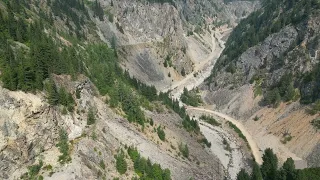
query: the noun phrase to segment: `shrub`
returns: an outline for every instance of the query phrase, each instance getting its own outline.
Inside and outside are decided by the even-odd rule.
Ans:
[[[312,119],[311,123],[318,131],[320,128],[320,118],[318,118],[313,120]]]
[[[211,116],[202,115],[201,114],[200,119],[214,126],[220,126],[221,124],[215,119]]]
[[[154,124],[154,122],[152,118],[151,118],[149,122],[152,127]]]
[[[61,129],[59,133],[59,141],[57,145],[56,146],[58,147],[61,154],[59,157],[58,161],[62,164],[63,164],[67,163],[71,161],[71,158],[69,154],[69,145],[67,132],[65,130]]]
[[[189,156],[189,150],[187,144],[184,144],[180,143],[179,145],[179,149],[182,154],[185,158],[188,158]]]
[[[91,125],[95,123],[96,120],[94,112],[92,108],[90,108],[88,112],[87,121],[87,125]]]
[[[43,162],[41,161],[39,161],[39,164],[33,165],[28,167],[28,173],[29,179],[38,179],[36,178],[41,169],[42,165],[43,167]]]
[[[209,148],[211,147],[211,142],[209,142],[205,137],[201,139],[200,142],[204,144]]]
[[[80,95],[81,91],[82,90],[78,89],[76,91],[76,98],[79,99],[81,98],[81,93]]]
[[[104,160],[100,160],[99,165],[102,169],[105,169],[105,165],[103,161]]]
[[[161,139],[159,140],[165,141],[165,133],[163,129],[159,126],[157,129],[157,133],[159,138]]]

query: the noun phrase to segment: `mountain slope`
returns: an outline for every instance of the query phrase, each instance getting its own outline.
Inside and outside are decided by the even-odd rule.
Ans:
[[[118,1],[113,1],[113,5],[110,1],[101,1],[102,6],[110,18],[105,17],[103,21],[96,22],[103,38],[110,44],[116,44],[119,56],[122,62],[124,68],[129,70],[130,74],[136,77],[145,83],[155,85],[158,89],[162,89],[171,83],[181,80],[187,75],[193,72],[195,64],[200,61],[198,56],[204,56],[210,52],[211,42],[210,32],[210,27],[224,27],[228,26],[233,27],[238,20],[246,16],[258,6],[257,2],[238,1],[225,4],[223,1],[185,1],[179,0],[172,3],[149,3],[145,0],[141,1],[135,1],[122,0]]]
[[[169,98],[168,94],[164,93],[157,94],[155,87],[146,85],[130,76],[128,72],[121,69],[119,59],[121,54],[115,50],[116,46],[109,47],[105,44],[98,27],[103,17],[103,10],[99,2],[80,1],[76,0],[68,1],[57,0],[53,1],[12,1],[2,0],[0,4],[0,77],[2,81],[0,89],[0,122],[1,126],[0,143],[0,179],[43,179],[111,179],[115,178],[130,179],[134,177],[139,178],[143,174],[149,178],[158,179],[177,179],[181,178],[214,179],[222,179],[227,174],[217,158],[204,147],[211,146],[199,131],[199,124],[187,115],[184,108],[180,107],[178,102]],[[137,147],[134,157],[127,146]]]
[[[319,41],[319,1],[308,0],[304,1],[291,1],[263,1],[261,9],[253,13],[239,24],[231,34],[227,42],[226,47],[214,68],[211,76],[202,87],[207,90],[205,96],[207,103],[216,105],[220,111],[230,114],[238,119],[242,119],[253,135],[255,135],[261,149],[271,147],[278,150],[284,161],[292,151],[301,159],[308,159],[309,166],[320,166],[309,157],[318,158],[319,153],[314,151],[319,144],[319,135],[316,127],[312,125],[311,121],[317,118],[318,83]],[[285,140],[287,136],[291,137],[289,141]]]

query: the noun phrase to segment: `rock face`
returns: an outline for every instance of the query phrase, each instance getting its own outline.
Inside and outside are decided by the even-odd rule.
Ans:
[[[118,115],[106,105],[104,97],[100,97],[96,89],[90,81],[84,76],[79,77],[77,81],[73,81],[67,76],[53,76],[58,88],[63,87],[73,94],[76,104],[74,112],[62,113],[62,108],[49,106],[46,101],[44,94],[28,94],[21,92],[12,92],[0,87],[0,123],[1,127],[0,140],[0,179],[17,179],[28,171],[27,167],[38,163],[39,159],[43,161],[43,167],[53,166],[49,169],[43,168],[40,173],[46,179],[98,179],[104,177],[111,179],[118,177],[125,179],[130,179],[135,176],[131,160],[127,157],[128,169],[127,173],[121,176],[116,170],[114,155],[121,149],[125,150],[125,145],[134,145],[143,157],[148,158],[154,163],[158,163],[164,168],[169,168],[173,179],[187,179],[191,177],[198,179],[222,179],[225,175],[224,169],[218,159],[210,153],[198,143],[196,138],[190,136],[188,132],[181,128],[181,119],[178,115],[170,113],[166,110],[162,113],[146,112],[148,117],[154,118],[154,126],[147,125],[142,132],[140,127],[130,123],[125,119]],[[68,135],[71,162],[62,166],[57,159],[61,155],[56,145],[59,141],[59,135],[60,129],[65,129]],[[182,142],[189,145],[189,160],[185,159],[178,155],[178,145]],[[167,141],[159,143],[160,139],[152,129],[160,125],[165,127]],[[97,119],[95,125],[87,126],[87,114],[90,107],[94,108]],[[76,88],[80,93],[80,98],[76,99],[75,94]],[[101,168],[101,162],[104,162],[106,169]]]
[[[260,5],[256,2],[240,1],[225,3],[221,0],[213,2],[208,0],[202,1],[198,0],[194,1],[184,1],[180,0],[176,1],[172,4],[168,3],[150,3],[146,1],[138,1],[126,0],[112,1],[108,0],[106,1],[100,1],[102,5],[109,15],[102,22],[97,21],[100,34],[109,44],[116,44],[119,56],[123,61],[124,68],[128,69],[130,74],[148,84],[152,84],[159,88],[169,85],[173,81],[179,80],[183,75],[193,72],[193,66],[196,61],[190,54],[189,47],[195,48],[189,44],[191,38],[199,44],[197,48],[201,48],[210,52],[210,48],[203,45],[201,38],[192,36],[187,40],[187,36],[192,32],[205,36],[210,24],[216,27],[225,26],[233,27],[239,19],[245,17]],[[167,67],[163,65],[166,62],[170,63]],[[170,77],[167,76],[170,72]],[[110,19],[111,15],[113,20]]]
[[[294,27],[286,27],[278,33],[271,35],[258,45],[251,48],[244,52],[235,62],[235,67],[238,71],[232,75],[225,71],[226,68],[217,75],[210,87],[211,90],[216,90],[221,87],[230,86],[241,86],[244,84],[249,84],[249,81],[258,73],[260,69],[265,69],[265,72],[272,72],[268,74],[267,82],[266,83],[270,85],[276,83],[285,72],[286,68],[276,67],[279,64],[276,62],[284,52],[286,52],[295,41],[298,34]]]
[[[315,95],[315,89],[320,86],[314,81],[307,82],[300,78],[314,70],[319,60],[318,51],[320,50],[319,41],[319,23],[315,22],[319,20],[319,12],[314,12],[309,18],[297,25],[290,25],[286,26],[276,33],[272,33],[257,45],[249,48],[235,59],[231,60],[220,69],[216,68],[213,73],[212,80],[202,85],[202,89],[206,91],[204,94],[204,98],[208,104],[214,105],[220,111],[224,112],[240,120],[245,124],[254,136],[262,149],[268,146],[278,150],[280,157],[284,160],[288,157],[284,154],[295,154],[290,157],[307,159],[309,166],[318,166],[310,157],[316,157],[319,152],[318,146],[320,142],[319,134],[311,124],[310,126],[310,121],[316,117],[309,114],[305,111],[308,107],[302,105],[298,102],[286,103],[281,103],[279,107],[275,108],[264,105],[264,98],[262,94],[266,95],[266,92],[278,86],[283,76],[289,72],[293,73],[295,92],[303,97],[311,97]],[[283,142],[285,132],[289,132],[293,138],[290,142]],[[223,53],[219,60],[225,60],[227,57]],[[256,116],[260,120],[257,122],[252,121]],[[305,141],[306,136],[313,140]],[[269,138],[268,144],[264,136]]]

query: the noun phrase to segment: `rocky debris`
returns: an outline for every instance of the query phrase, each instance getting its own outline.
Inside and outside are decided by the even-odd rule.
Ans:
[[[315,146],[313,150],[306,159],[307,159],[308,165],[308,167],[319,167],[320,165],[320,141],[317,146]]]
[[[58,87],[63,87],[68,91],[72,93],[76,102],[75,110],[66,114],[61,113],[61,107],[53,107],[48,105],[43,94],[28,94],[21,92],[12,92],[0,87],[0,115],[1,132],[0,135],[0,179],[17,179],[23,174],[27,172],[27,167],[36,164],[39,160],[43,161],[44,166],[52,165],[52,169],[47,169],[43,168],[40,173],[46,179],[95,179],[105,177],[111,179],[120,176],[115,169],[115,161],[114,156],[120,148],[124,149],[124,145],[133,145],[137,147],[142,156],[149,158],[152,162],[159,163],[164,168],[170,168],[173,179],[179,179],[182,177],[186,179],[193,177],[197,179],[223,179],[225,173],[218,160],[214,155],[207,153],[205,149],[198,143],[196,138],[192,137],[182,128],[180,128],[182,120],[175,114],[166,114],[166,118],[160,118],[161,115],[151,112],[150,116],[154,118],[155,124],[160,124],[165,123],[166,128],[165,131],[171,132],[169,137],[179,139],[188,144],[190,151],[190,160],[182,158],[178,156],[173,156],[171,152],[158,145],[137,126],[129,123],[126,119],[122,118],[106,105],[104,99],[97,94],[93,85],[87,78],[80,76],[77,81],[73,81],[67,76],[53,76],[54,81],[56,82]],[[60,129],[65,129],[68,134],[71,162],[63,165],[58,162],[58,158],[61,154],[56,146],[59,141],[59,133]],[[86,118],[89,107],[95,107],[97,121],[95,125],[86,126]],[[135,176],[132,165],[124,176],[130,179]],[[75,98],[75,93],[77,89],[81,90],[80,100]],[[102,169],[100,165],[102,160],[107,169]],[[202,168],[199,168],[199,162]]]
[[[166,3],[149,3],[145,1],[141,1],[123,0],[113,1],[113,7],[110,0],[99,1],[108,13],[103,22],[96,20],[99,36],[111,46],[116,46],[119,56],[122,61],[124,68],[129,70],[129,73],[145,83],[154,85],[158,88],[162,88],[169,85],[177,79],[183,78],[183,75],[192,73],[194,64],[198,57],[193,57],[191,48],[198,44],[197,49],[205,49],[204,52],[209,50],[203,44],[201,37],[189,36],[188,32],[200,30],[199,34],[204,35],[209,29],[210,25],[220,26],[228,24],[233,27],[237,21],[246,16],[260,5],[257,1],[239,1],[231,2],[226,4],[223,0],[212,2],[207,0],[185,1],[179,0],[174,2],[174,4]],[[169,57],[172,67],[164,67],[164,63]],[[114,17],[112,23],[108,17]]]
[[[306,159],[310,161],[308,166],[316,164],[310,157],[316,157],[317,147],[319,143],[319,136],[314,131],[310,123],[313,117],[304,111],[306,107],[297,102],[287,103],[283,103],[277,108],[266,107],[261,105],[263,98],[260,93],[264,92],[277,85],[281,78],[288,70],[294,74],[297,79],[303,74],[310,72],[318,62],[315,52],[320,48],[318,44],[319,40],[316,35],[319,31],[319,15],[316,13],[309,18],[309,21],[295,27],[289,26],[283,28],[277,33],[272,34],[257,45],[248,49],[233,61],[235,73],[226,72],[228,64],[221,70],[217,72],[211,83],[202,85],[201,89],[205,91],[203,96],[205,101],[217,108],[218,111],[223,112],[243,121],[246,125],[251,133],[255,135],[257,142],[262,142],[258,145],[263,149],[267,147],[272,147],[284,162],[289,155],[297,159]],[[313,89],[319,85],[311,81],[310,83],[295,82],[295,87],[299,86],[301,96],[307,97],[313,93]],[[283,136],[282,132],[288,128],[292,134],[292,140],[289,142],[282,143]],[[253,120],[256,115],[261,121],[254,122]],[[311,141],[305,142],[306,136]],[[270,141],[266,142],[266,135]],[[255,76],[255,82],[252,81]]]
[[[215,91],[226,86],[229,90],[232,85],[234,90],[234,87],[238,87],[249,83],[249,81],[263,69],[270,73],[263,74],[269,77],[266,80],[266,84],[270,84],[269,85],[277,83],[286,70],[284,68],[276,67],[277,63],[276,62],[280,56],[288,50],[296,40],[298,34],[294,27],[289,26],[283,29],[278,33],[273,34],[266,38],[263,42],[256,46],[250,48],[241,55],[236,62],[235,67],[237,72],[231,76],[229,72],[225,72],[226,67],[216,76],[213,83],[211,83],[210,88],[211,91]]]

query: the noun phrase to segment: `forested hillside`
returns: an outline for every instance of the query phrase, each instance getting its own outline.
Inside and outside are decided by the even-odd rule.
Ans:
[[[168,93],[158,93],[154,86],[148,86],[131,76],[120,67],[117,53],[115,49],[109,47],[101,41],[96,33],[95,20],[104,21],[104,13],[99,2],[86,2],[79,0],[64,1],[60,0],[45,1],[41,3],[25,0],[16,0],[12,1],[4,0],[0,2],[0,70],[1,86],[12,91],[22,91],[27,93],[40,94],[44,93],[50,106],[54,109],[62,107],[61,113],[65,115],[74,113],[77,100],[81,98],[80,93],[81,89],[71,92],[55,83],[53,76],[60,75],[69,75],[75,80],[81,75],[87,76],[99,90],[99,94],[106,97],[106,103],[112,108],[119,110],[125,118],[143,129],[151,120],[145,116],[145,109],[152,111],[156,108],[155,103],[159,103],[176,112],[183,120],[181,126],[195,136],[202,138],[198,123],[187,115],[185,109],[179,106],[179,101],[171,99]],[[67,135],[65,131],[61,131],[63,143],[57,145],[63,153],[62,160],[66,162],[70,161]],[[90,107],[88,114],[87,126],[96,125],[96,117],[94,108]],[[164,179],[170,179],[170,171],[165,170]],[[23,178],[37,177],[39,176],[30,172]],[[159,125],[158,130],[162,138],[165,133]],[[161,166],[155,163],[154,167],[162,171]],[[41,168],[42,162],[34,166],[34,168]],[[148,177],[153,177],[153,172],[148,171]],[[139,155],[139,161],[146,160]],[[166,1],[150,1],[154,2],[168,2]]]
[[[263,8],[253,13],[247,18],[241,21],[231,34],[226,43],[226,47],[217,62],[210,76],[207,81],[216,82],[215,77],[219,76],[220,72],[232,73],[234,78],[240,78],[241,80],[235,84],[235,86],[242,85],[246,83],[256,84],[255,94],[258,95],[264,94],[265,98],[264,104],[269,105],[277,105],[282,101],[287,101],[300,99],[301,103],[309,104],[314,102],[320,98],[318,91],[318,63],[311,61],[313,67],[302,68],[298,69],[298,64],[304,61],[309,61],[319,57],[316,50],[319,44],[319,38],[318,29],[313,22],[319,16],[320,2],[317,0],[308,0],[296,1],[287,0],[283,1],[262,1]],[[266,56],[267,49],[256,49],[253,57],[246,57],[248,60],[242,60],[242,55],[248,56],[245,52],[256,46],[258,47],[264,45],[264,41],[269,41],[266,37],[276,34],[286,31],[284,27],[292,28],[293,31],[286,33],[297,33],[288,43],[288,47],[284,47],[280,44],[270,45],[270,48],[280,48],[271,54]],[[288,39],[284,39],[279,43],[286,43]],[[280,70],[280,77],[275,77]],[[275,40],[270,43],[277,42]]]
[[[280,165],[276,154],[275,155],[272,149],[266,149],[264,152],[263,159],[263,163],[260,167],[258,164],[254,164],[253,167],[252,171],[250,175],[243,169],[238,173],[237,180],[289,180],[287,179],[294,180],[310,180],[319,179],[320,177],[320,172],[319,168],[313,168],[300,170],[296,169],[293,158],[288,158],[283,164],[282,166]]]
[[[304,0],[298,1],[288,0],[272,1],[262,1],[262,8],[244,18],[230,34],[226,43],[225,48],[215,65],[210,76],[202,87],[205,92],[205,102],[216,107],[218,111],[225,113],[241,121],[255,137],[258,147],[272,147],[275,152],[277,148],[286,149],[277,151],[278,157],[284,162],[288,156],[293,157],[290,153],[297,155],[298,159],[303,159],[309,167],[319,167],[319,130],[318,126],[320,97],[319,91],[320,29],[319,23],[320,11],[320,0]]]
[[[155,88],[143,84],[134,78],[131,78],[128,73],[123,71],[119,66],[115,50],[107,47],[106,45],[86,43],[86,35],[79,33],[89,21],[88,11],[80,1],[75,0],[73,1],[56,1],[48,2],[46,8],[52,8],[52,14],[49,10],[46,15],[42,15],[41,7],[38,15],[26,1],[10,1],[4,2],[8,7],[1,10],[1,52],[0,56],[1,68],[1,77],[4,87],[13,90],[21,90],[34,92],[38,90],[43,90],[45,80],[50,78],[51,74],[70,74],[73,78],[80,74],[86,74],[96,85],[102,95],[108,94],[110,98],[109,102],[112,107],[121,107],[126,113],[129,121],[136,122],[143,125],[146,120],[139,106],[150,108],[149,102],[161,100],[184,118],[186,123],[183,123],[187,129],[199,131],[197,124],[187,116],[183,108],[181,109],[176,101],[168,100],[167,94],[161,94],[158,96]],[[69,34],[59,29],[52,31],[52,25],[57,22],[52,21],[48,23],[47,19],[53,19],[57,18],[64,20],[69,30]],[[74,43],[70,46],[63,43],[58,37],[73,39]],[[81,12],[85,15],[79,17],[76,14]],[[27,17],[33,19],[28,21]],[[53,90],[47,90],[49,93]]]

